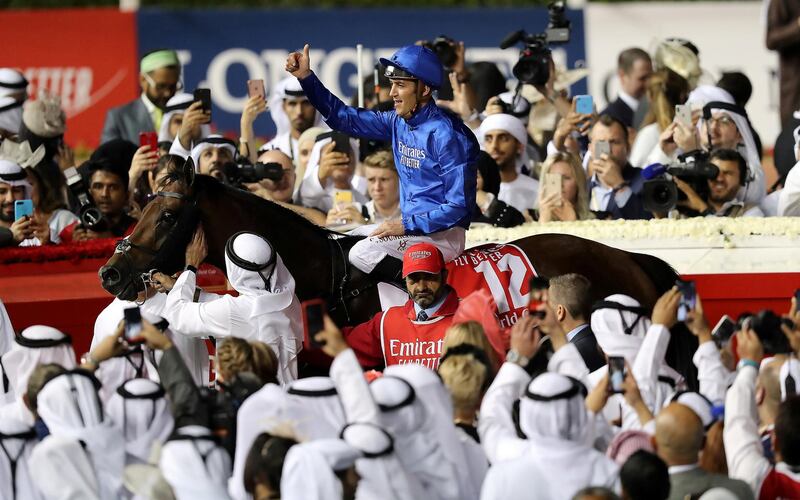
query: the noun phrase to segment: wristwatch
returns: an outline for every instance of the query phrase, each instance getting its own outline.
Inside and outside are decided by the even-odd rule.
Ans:
[[[516,364],[524,368],[529,362],[530,358],[520,354],[519,352],[512,348],[508,353],[506,357],[506,361]]]

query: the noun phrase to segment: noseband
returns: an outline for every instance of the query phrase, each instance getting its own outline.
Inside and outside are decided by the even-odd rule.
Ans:
[[[185,200],[192,199],[192,203],[188,208],[183,210],[176,223],[164,241],[157,250],[153,250],[132,242],[128,237],[119,240],[115,248],[115,254],[120,254],[131,273],[136,269],[128,252],[132,249],[136,250],[152,257],[150,265],[150,271],[139,273],[138,277],[132,277],[131,281],[137,278],[142,281],[144,290],[149,285],[155,285],[152,275],[159,270],[158,267],[166,260],[165,249],[169,249],[176,234],[180,234],[182,227],[195,214],[197,201],[196,197],[187,198],[187,195],[175,192],[164,191],[154,193],[155,197],[171,198],[183,201]]]

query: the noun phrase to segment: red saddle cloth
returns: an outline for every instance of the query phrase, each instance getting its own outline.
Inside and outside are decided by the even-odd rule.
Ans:
[[[507,336],[509,328],[520,318],[527,309],[530,281],[537,273],[527,256],[519,247],[509,244],[487,244],[467,250],[456,259],[447,264],[448,282],[456,291],[458,296],[465,300],[476,291],[481,291],[475,299],[482,295],[490,295],[495,305],[487,304],[495,313],[499,328],[487,324],[484,311],[480,311],[476,304],[471,304],[463,314],[482,323],[489,339],[496,351],[502,355],[507,348]],[[454,321],[459,322],[462,311],[460,307]]]

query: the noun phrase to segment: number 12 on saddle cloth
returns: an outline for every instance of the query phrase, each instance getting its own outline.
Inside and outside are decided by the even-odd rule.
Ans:
[[[467,250],[454,260],[447,264],[448,276],[448,284],[453,287],[460,298],[464,298],[480,288],[490,292],[497,306],[496,315],[502,329],[510,328],[523,314],[528,305],[528,296],[530,289],[530,280],[537,275],[527,256],[519,247],[509,244],[488,244],[472,248]]]

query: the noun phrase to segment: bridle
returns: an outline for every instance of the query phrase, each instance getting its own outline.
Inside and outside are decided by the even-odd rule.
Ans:
[[[129,271],[133,272],[136,268],[129,254],[129,250],[133,249],[152,257],[149,271],[141,273],[137,276],[131,278],[131,282],[137,279],[141,280],[143,286],[143,290],[146,290],[148,285],[153,286],[156,284],[152,277],[153,274],[159,270],[159,265],[169,257],[165,254],[173,245],[173,240],[180,231],[182,223],[186,223],[196,213],[197,197],[169,191],[159,191],[153,194],[154,197],[170,198],[185,201],[191,200],[192,204],[182,211],[176,223],[158,249],[154,250],[132,242],[126,237],[118,241],[115,250],[115,254],[120,254]]]

